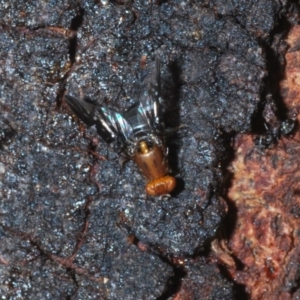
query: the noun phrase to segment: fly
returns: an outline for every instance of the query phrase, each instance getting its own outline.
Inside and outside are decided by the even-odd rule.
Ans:
[[[176,185],[176,181],[174,177],[169,175],[169,170],[167,158],[167,149],[165,145],[164,134],[164,125],[161,118],[162,114],[160,105],[161,101],[160,66],[160,60],[156,58],[154,72],[147,89],[143,94],[140,100],[136,102],[126,110],[124,112],[120,112],[100,106],[95,105],[68,95],[65,96],[65,100],[72,110],[86,125],[90,126],[95,125],[98,133],[108,144],[112,145],[115,151],[123,153],[135,162],[148,181],[145,188],[146,193],[151,196],[155,196],[166,195],[173,191]]]

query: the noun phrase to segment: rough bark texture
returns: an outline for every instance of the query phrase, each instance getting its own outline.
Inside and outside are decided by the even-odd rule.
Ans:
[[[280,79],[271,73],[274,61],[282,68],[286,48],[282,37],[298,14],[298,7],[291,1],[155,1],[67,1],[63,3],[35,1],[24,3],[17,1],[0,1],[0,264],[0,294],[10,299],[238,299],[246,296],[239,284],[244,284],[253,298],[258,297],[259,289],[250,280],[262,272],[253,265],[254,274],[237,273],[234,258],[244,261],[244,246],[238,239],[243,235],[234,227],[231,241],[232,257],[218,243],[220,225],[227,233],[231,230],[223,220],[228,210],[226,202],[228,163],[232,155],[231,141],[237,133],[259,131],[263,126],[263,115],[272,129],[278,122],[279,92],[272,89]],[[154,59],[158,54],[162,64],[162,86],[166,126],[179,129],[168,140],[170,164],[179,184],[175,192],[168,200],[148,197],[144,193],[145,181],[133,162],[121,163],[121,158],[97,137],[95,128],[86,128],[70,111],[63,99],[65,92],[114,109],[123,109],[139,98],[143,90],[143,81],[149,79]],[[293,225],[288,216],[278,217],[273,221],[267,214],[259,223],[264,234],[268,230],[282,231],[278,256],[282,259],[296,247],[291,238]],[[251,154],[250,161],[260,166],[264,163],[271,174],[277,168],[271,154],[261,151],[259,155]],[[238,137],[235,144],[248,153],[247,145],[256,153],[250,136],[245,138]],[[234,182],[229,195],[229,216],[233,216],[231,200],[239,210]],[[271,274],[281,267],[282,261],[276,258],[265,267]],[[289,279],[293,287],[286,292],[290,295],[299,289],[297,275]],[[297,209],[286,202],[285,209],[297,219]],[[235,214],[236,225],[244,220],[239,218],[247,210],[243,208]],[[288,152],[283,146],[286,141],[279,141],[278,151]],[[295,176],[297,168],[296,162],[287,180]],[[208,253],[212,239],[215,245],[213,253]],[[232,166],[236,167],[241,158],[237,156]],[[286,217],[291,227],[283,226]],[[242,276],[249,276],[249,283]],[[266,261],[263,254],[260,259]]]
[[[300,38],[300,26],[294,26],[290,32],[287,41],[289,48],[286,57],[285,77],[280,86],[281,94],[289,111],[297,121],[296,127],[292,136],[282,138],[274,148],[263,151],[255,146],[250,135],[246,135],[237,137],[235,146],[236,156],[232,164],[232,171],[234,175],[233,184],[229,193],[229,197],[236,208],[236,216],[231,215],[236,221],[229,245],[233,255],[243,267],[237,270],[228,258],[223,259],[232,270],[231,274],[235,281],[245,285],[252,299],[299,299],[299,254],[300,250],[299,239],[299,210],[300,206],[299,197],[299,159],[300,137],[299,132],[300,90],[299,86],[300,66],[299,52]]]

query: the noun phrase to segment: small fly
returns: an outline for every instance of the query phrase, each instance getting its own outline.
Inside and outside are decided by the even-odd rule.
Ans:
[[[147,195],[154,196],[166,195],[173,191],[176,185],[176,179],[169,175],[169,170],[167,158],[167,149],[165,145],[164,132],[164,125],[162,119],[161,102],[160,63],[159,58],[156,58],[155,65],[155,70],[146,90],[142,95],[141,99],[135,103],[123,112],[120,112],[100,106],[94,105],[66,94],[65,99],[67,103],[73,111],[86,125],[90,126],[95,125],[98,133],[108,144],[112,145],[115,151],[120,152],[124,154],[135,162],[148,181],[145,188]]]

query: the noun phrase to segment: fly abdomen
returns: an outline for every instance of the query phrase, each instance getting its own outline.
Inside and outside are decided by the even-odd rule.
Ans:
[[[170,176],[167,175],[167,176],[162,177],[151,181],[146,184],[146,188],[145,189],[147,194],[151,196],[160,196],[168,194],[174,190],[176,185],[176,180],[174,177]]]
[[[176,180],[173,176],[168,176],[168,168],[166,156],[166,153],[163,147],[158,145],[154,143],[152,144],[148,141],[140,141],[134,157],[134,159],[140,170],[149,181],[148,182],[145,189],[147,194],[153,196],[157,196],[161,195],[168,194],[173,191],[176,185]]]
[[[139,146],[135,154],[134,159],[139,168],[148,180],[156,179],[165,176],[168,171],[164,150],[163,152],[162,148],[155,144],[150,148],[146,141],[141,141]]]

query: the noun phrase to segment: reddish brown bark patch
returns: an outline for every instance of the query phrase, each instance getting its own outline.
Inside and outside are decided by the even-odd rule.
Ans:
[[[246,286],[246,290],[250,293],[252,299],[291,299],[297,294],[298,266],[300,247],[299,238],[300,218],[300,154],[300,135],[298,129],[293,138],[282,138],[275,148],[263,151],[254,145],[252,136],[248,135],[238,136],[235,144],[236,156],[231,166],[234,176],[229,195],[230,199],[236,207],[236,222],[234,230],[228,244],[234,257],[242,264],[238,271],[231,269],[231,274],[235,281]],[[286,105],[299,122],[300,96],[300,27],[296,26],[292,29],[287,41],[290,47],[286,55],[286,69],[285,78],[281,83],[281,90]]]

